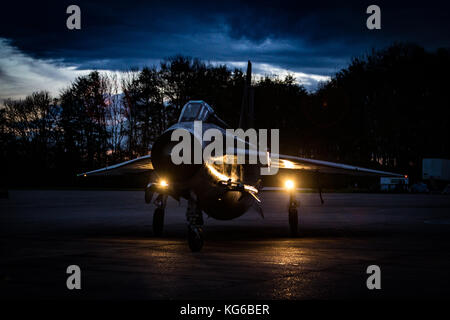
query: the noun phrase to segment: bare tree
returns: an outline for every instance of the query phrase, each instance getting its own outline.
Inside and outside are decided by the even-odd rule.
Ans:
[[[138,143],[137,124],[137,102],[139,98],[139,91],[137,85],[137,80],[139,76],[139,72],[135,69],[131,69],[123,74],[123,76],[121,80],[121,84],[123,95],[122,101],[124,106],[124,110],[126,119],[126,124],[125,130],[127,138],[127,153],[129,158],[132,158],[136,156],[136,147]]]
[[[109,133],[109,139],[110,151],[113,161],[120,159],[122,155],[123,145],[126,128],[126,111],[122,100],[123,96],[121,93],[121,84],[119,79],[117,73],[104,74],[106,88],[105,101],[107,108],[107,126]]]

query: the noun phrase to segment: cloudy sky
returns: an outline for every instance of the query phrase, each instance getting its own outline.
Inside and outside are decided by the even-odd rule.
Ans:
[[[425,6],[409,1],[384,2],[376,1],[257,1],[244,3],[235,1],[138,1],[130,0],[114,1],[53,1],[29,3],[17,0],[3,3],[0,24],[0,100],[10,97],[18,98],[37,90],[46,89],[55,94],[77,76],[93,70],[122,70],[156,64],[163,58],[179,54],[197,57],[212,63],[225,63],[231,66],[243,66],[248,59],[252,60],[256,74],[294,74],[298,82],[311,89],[349,63],[351,58],[365,54],[373,48],[382,48],[394,42],[415,42],[431,50],[440,47],[450,47],[450,7],[447,1],[427,1]],[[366,25],[366,7],[375,3],[381,7],[382,30],[367,30]],[[66,25],[66,7],[76,3],[81,9],[81,30],[67,30]]]

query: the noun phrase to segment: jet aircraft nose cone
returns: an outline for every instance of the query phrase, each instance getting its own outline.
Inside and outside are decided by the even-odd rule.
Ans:
[[[189,163],[175,164],[172,160],[172,153],[173,147],[180,143],[179,141],[171,141],[171,137],[172,131],[168,131],[158,138],[152,149],[152,163],[155,170],[160,176],[167,177],[169,181],[180,182],[184,181],[192,177],[200,168],[202,164],[193,164],[193,160]],[[192,151],[190,155],[194,155]]]

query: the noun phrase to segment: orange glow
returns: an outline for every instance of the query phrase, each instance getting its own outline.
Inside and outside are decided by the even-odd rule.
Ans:
[[[168,184],[166,180],[161,180],[160,183],[161,187],[165,188],[166,186],[167,188]]]
[[[217,178],[222,181],[228,181],[230,178],[233,182],[233,180],[232,178],[225,175],[221,173],[217,170],[210,164],[206,163],[206,166],[213,175]]]
[[[212,175],[214,175],[218,180],[222,181],[226,181],[231,180],[232,182],[236,182],[236,179],[233,179],[233,178],[221,173],[217,170],[210,164],[206,163],[206,166]],[[252,186],[244,184],[244,189],[252,193],[257,194],[259,190]]]
[[[281,163],[281,168],[293,169],[295,168],[295,164],[292,162],[288,160],[282,159],[280,159]]]
[[[287,190],[291,190],[294,189],[295,185],[293,180],[286,180],[285,183],[285,187]]]

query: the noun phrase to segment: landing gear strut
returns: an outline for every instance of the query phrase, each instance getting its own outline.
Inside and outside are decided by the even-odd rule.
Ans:
[[[288,210],[289,214],[289,221],[290,233],[292,237],[294,237],[298,235],[298,209],[297,211],[298,204],[297,200],[295,198],[294,191],[291,191],[289,197],[289,206]]]
[[[158,237],[162,236],[164,224],[164,218],[165,210],[167,199],[167,195],[159,194],[155,201],[156,208],[153,215],[153,224],[152,226],[154,235]]]
[[[188,244],[191,251],[195,252],[200,251],[203,246],[203,231],[201,226],[203,225],[203,219],[202,212],[198,205],[198,202],[196,198],[195,194],[191,193],[188,201],[188,205],[187,209],[186,216],[188,223]]]

